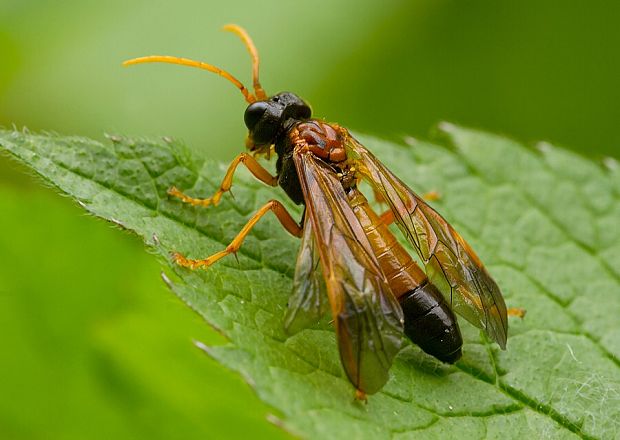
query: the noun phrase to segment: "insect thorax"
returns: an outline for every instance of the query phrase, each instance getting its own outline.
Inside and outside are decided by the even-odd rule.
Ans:
[[[293,158],[295,148],[299,146],[305,147],[310,152],[327,163],[337,166],[345,161],[347,157],[344,144],[347,134],[345,130],[335,125],[314,119],[298,122],[289,129],[287,135],[282,137],[275,145],[275,150],[278,155],[276,166],[280,185],[294,202],[298,204],[304,203],[303,195]]]

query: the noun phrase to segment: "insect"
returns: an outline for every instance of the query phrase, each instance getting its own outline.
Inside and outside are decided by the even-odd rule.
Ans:
[[[280,186],[295,203],[305,205],[301,222],[297,222],[279,201],[271,200],[258,210],[225,249],[204,259],[190,259],[178,253],[173,256],[179,265],[194,269],[208,267],[223,257],[237,252],[250,230],[270,210],[289,233],[301,239],[285,326],[291,333],[319,320],[327,308],[331,309],[343,369],[360,399],[379,391],[388,380],[390,367],[403,342],[403,334],[429,354],[444,362],[455,363],[462,355],[462,338],[454,311],[482,330],[504,350],[507,337],[507,309],[499,288],[469,245],[441,216],[397,177],[343,127],[313,118],[310,106],[294,93],[284,92],[269,96],[259,82],[259,55],[248,33],[237,25],[228,25],[223,28],[238,35],[249,51],[252,61],[253,93],[227,71],[206,63],[172,56],[148,56],[125,61],[124,65],[159,62],[202,68],[225,78],[240,90],[248,104],[243,118],[248,131],[246,149],[232,161],[219,188],[212,197],[204,199],[193,198],[172,187],[168,193],[187,203],[198,206],[217,205],[223,194],[230,190],[235,171],[241,163],[259,180],[270,186]],[[358,186],[365,180],[390,208],[383,215],[377,215]],[[388,227],[391,222],[396,223],[424,264],[424,272],[397,240]],[[272,175],[256,158],[270,158],[274,151],[277,156],[276,175]]]

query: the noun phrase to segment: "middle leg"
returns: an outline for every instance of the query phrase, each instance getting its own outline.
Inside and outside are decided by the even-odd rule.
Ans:
[[[212,197],[204,199],[191,197],[186,195],[175,187],[170,188],[168,191],[169,194],[180,199],[184,202],[196,206],[202,206],[217,205],[225,192],[229,191],[232,185],[232,180],[238,164],[243,164],[257,179],[264,183],[273,187],[278,186],[278,177],[272,175],[253,157],[246,153],[241,153],[232,161],[219,188]]]

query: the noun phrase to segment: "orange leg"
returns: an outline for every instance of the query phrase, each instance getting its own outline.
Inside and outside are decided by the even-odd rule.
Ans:
[[[357,401],[364,402],[366,405],[368,402],[368,398],[365,392],[361,390],[357,389],[355,391],[355,400]]]
[[[231,254],[235,254],[241,246],[245,238],[258,221],[268,212],[272,211],[276,216],[282,225],[288,232],[297,237],[301,237],[302,233],[302,229],[298,224],[291,216],[281,203],[275,200],[271,200],[258,210],[249,220],[239,233],[225,249],[210,256],[208,258],[195,260],[189,259],[178,253],[173,254],[174,261],[180,265],[191,269],[206,268],[225,256]]]
[[[380,220],[383,224],[388,225],[390,225],[394,220],[395,219],[393,211],[389,208],[388,210],[381,214],[380,216]]]
[[[252,174],[259,180],[266,184],[274,187],[278,185],[278,180],[277,176],[272,176],[263,166],[258,163],[254,157],[246,153],[241,153],[232,161],[220,186],[220,187],[212,197],[204,199],[189,197],[175,187],[170,188],[168,191],[169,194],[180,199],[184,202],[196,206],[202,206],[217,205],[225,192],[229,191],[232,185],[232,180],[238,164],[244,164]]]
[[[508,316],[515,316],[520,318],[524,318],[526,313],[526,310],[522,308],[508,308],[507,311]]]
[[[382,193],[373,187],[372,189],[375,202],[378,203],[385,203],[385,199],[382,194]]]
[[[436,201],[440,199],[441,198],[441,194],[437,191],[436,190],[432,190],[422,195],[422,198],[426,201]]]

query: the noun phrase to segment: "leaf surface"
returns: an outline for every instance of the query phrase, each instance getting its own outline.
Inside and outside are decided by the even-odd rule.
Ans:
[[[620,431],[620,174],[616,166],[607,170],[577,155],[546,144],[536,151],[503,137],[444,124],[439,127],[436,144],[411,140],[409,146],[397,145],[365,136],[359,139],[407,183],[420,193],[436,189],[443,197],[433,204],[471,244],[501,287],[508,305],[528,309],[525,320],[510,319],[507,351],[502,351],[461,318],[465,342],[463,359],[454,366],[444,366],[410,344],[396,357],[388,384],[365,405],[353,400],[351,388],[340,366],[333,330],[327,321],[288,337],[281,326],[291,288],[298,242],[286,234],[271,217],[260,221],[237,256],[225,258],[207,271],[188,271],[171,264],[170,251],[179,251],[191,257],[205,257],[225,247],[253,212],[270,198],[278,198],[300,216],[300,208],[292,205],[280,189],[265,188],[242,171],[235,177],[234,199],[226,195],[218,207],[194,208],[169,198],[165,192],[172,184],[197,196],[212,195],[225,171],[225,165],[194,160],[182,145],[172,140],[152,141],[111,136],[105,145],[88,139],[0,130],[0,145],[95,215],[142,235],[149,249],[166,265],[164,280],[177,295],[228,338],[228,345],[212,347],[196,344],[226,366],[239,372],[253,385],[260,398],[272,406],[286,429],[303,437],[334,438],[443,438],[457,435],[461,438],[615,438]]]

